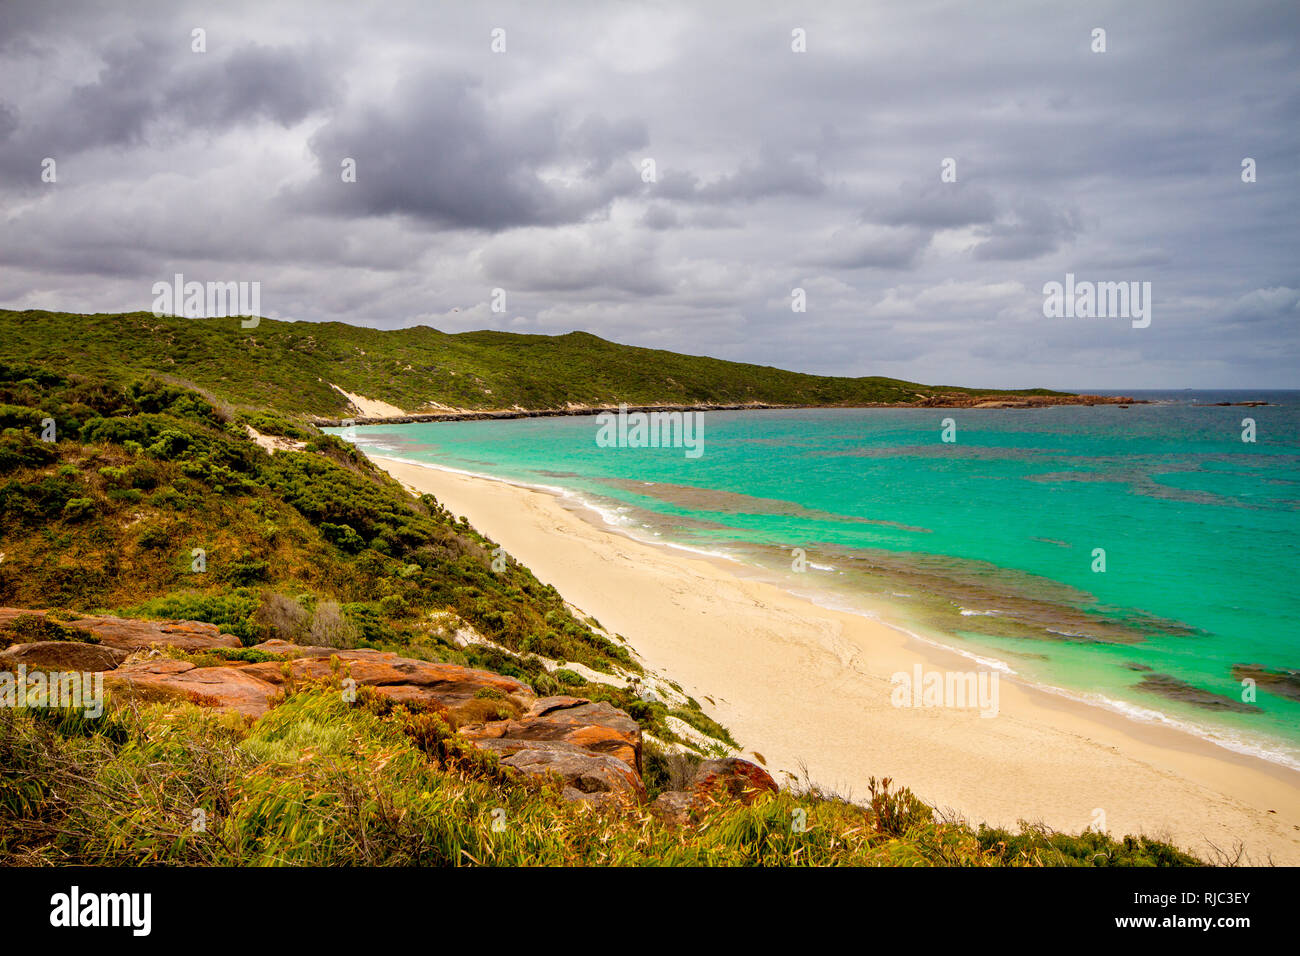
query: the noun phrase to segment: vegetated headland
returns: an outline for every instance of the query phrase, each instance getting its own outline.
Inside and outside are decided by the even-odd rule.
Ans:
[[[191,319],[147,313],[99,314],[2,310],[0,322],[8,356],[118,383],[146,373],[193,388],[236,411],[271,411],[294,420],[329,425],[350,418],[355,424],[593,414],[625,405],[644,410],[702,410],[819,407],[1032,408],[1066,404],[1134,404],[1129,398],[1080,395],[1047,389],[985,389],[923,384],[879,376],[847,377],[812,375],[770,367],[618,344],[581,331],[556,336],[484,331],[447,334],[425,326],[387,331],[341,323],[288,322],[262,318],[246,329],[238,318]]]

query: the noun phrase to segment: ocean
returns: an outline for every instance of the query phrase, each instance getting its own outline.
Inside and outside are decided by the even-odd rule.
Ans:
[[[868,613],[1020,680],[1148,721],[1174,724],[1232,749],[1300,768],[1300,590],[1292,581],[1300,565],[1300,392],[1124,392],[1151,404],[1033,409],[830,409],[703,412],[698,458],[679,448],[608,447],[595,416],[357,427],[354,440],[368,452],[559,490],[631,535],[735,558],[787,588],[828,605]],[[1246,400],[1268,401],[1259,407],[1217,405]]]

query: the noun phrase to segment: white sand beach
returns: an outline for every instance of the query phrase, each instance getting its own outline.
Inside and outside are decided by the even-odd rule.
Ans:
[[[1103,819],[1112,836],[1138,832],[1169,840],[1207,859],[1243,844],[1251,862],[1300,865],[1300,772],[1230,751],[1177,729],[1147,724],[1003,678],[997,717],[983,718],[976,709],[894,707],[890,676],[920,663],[925,670],[971,670],[971,661],[865,616],[825,608],[745,573],[739,566],[631,538],[578,515],[557,495],[498,481],[376,457],[374,461],[409,487],[432,494],[608,629],[626,637],[648,667],[678,682],[779,778],[805,767],[815,782],[849,796],[862,797],[868,777],[891,777],[937,807],[951,808],[972,821],[1013,827],[1021,819],[1075,833]]]

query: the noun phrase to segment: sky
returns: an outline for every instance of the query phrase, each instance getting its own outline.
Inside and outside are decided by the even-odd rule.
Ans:
[[[826,374],[885,375],[936,384],[1083,389],[1300,388],[1300,2],[938,2],[773,3],[475,2],[51,2],[0,0],[0,307],[95,312],[151,310],[160,280],[260,282],[261,313],[279,319],[555,334],[581,329],[614,341]],[[1150,283],[1150,324],[1138,328],[1127,316],[1046,317],[1044,285],[1075,281]]]

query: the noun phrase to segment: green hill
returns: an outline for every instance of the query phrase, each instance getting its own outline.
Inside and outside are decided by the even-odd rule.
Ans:
[[[270,455],[252,441],[246,429],[190,390],[146,379],[120,388],[37,367],[0,365],[0,604],[131,613],[209,621],[250,642],[272,635],[259,610],[278,595],[301,602],[309,612],[322,601],[338,602],[355,643],[377,647],[418,645],[433,658],[465,663],[461,650],[429,621],[447,611],[503,646],[607,670],[613,665],[636,669],[626,650],[574,619],[558,594],[511,560],[493,562],[495,545],[447,513],[430,495],[416,500],[351,446],[315,431],[302,451]],[[58,441],[43,442],[41,421],[52,419]],[[203,568],[194,570],[195,548],[203,551]]]
[[[569,404],[705,404],[848,405],[913,403],[941,395],[1061,395],[1044,389],[1013,392],[924,385],[881,377],[849,378],[809,375],[773,368],[616,344],[583,332],[553,336],[484,331],[448,334],[426,327],[385,331],[339,323],[300,323],[261,319],[255,329],[243,329],[238,318],[189,319],[145,313],[83,315],[57,312],[0,310],[0,330],[9,360],[34,362],[120,384],[147,372],[192,386],[239,409],[271,409],[293,416],[341,417],[350,414],[348,401],[333,386],[413,412],[427,411],[436,404],[462,409],[557,409]]]

